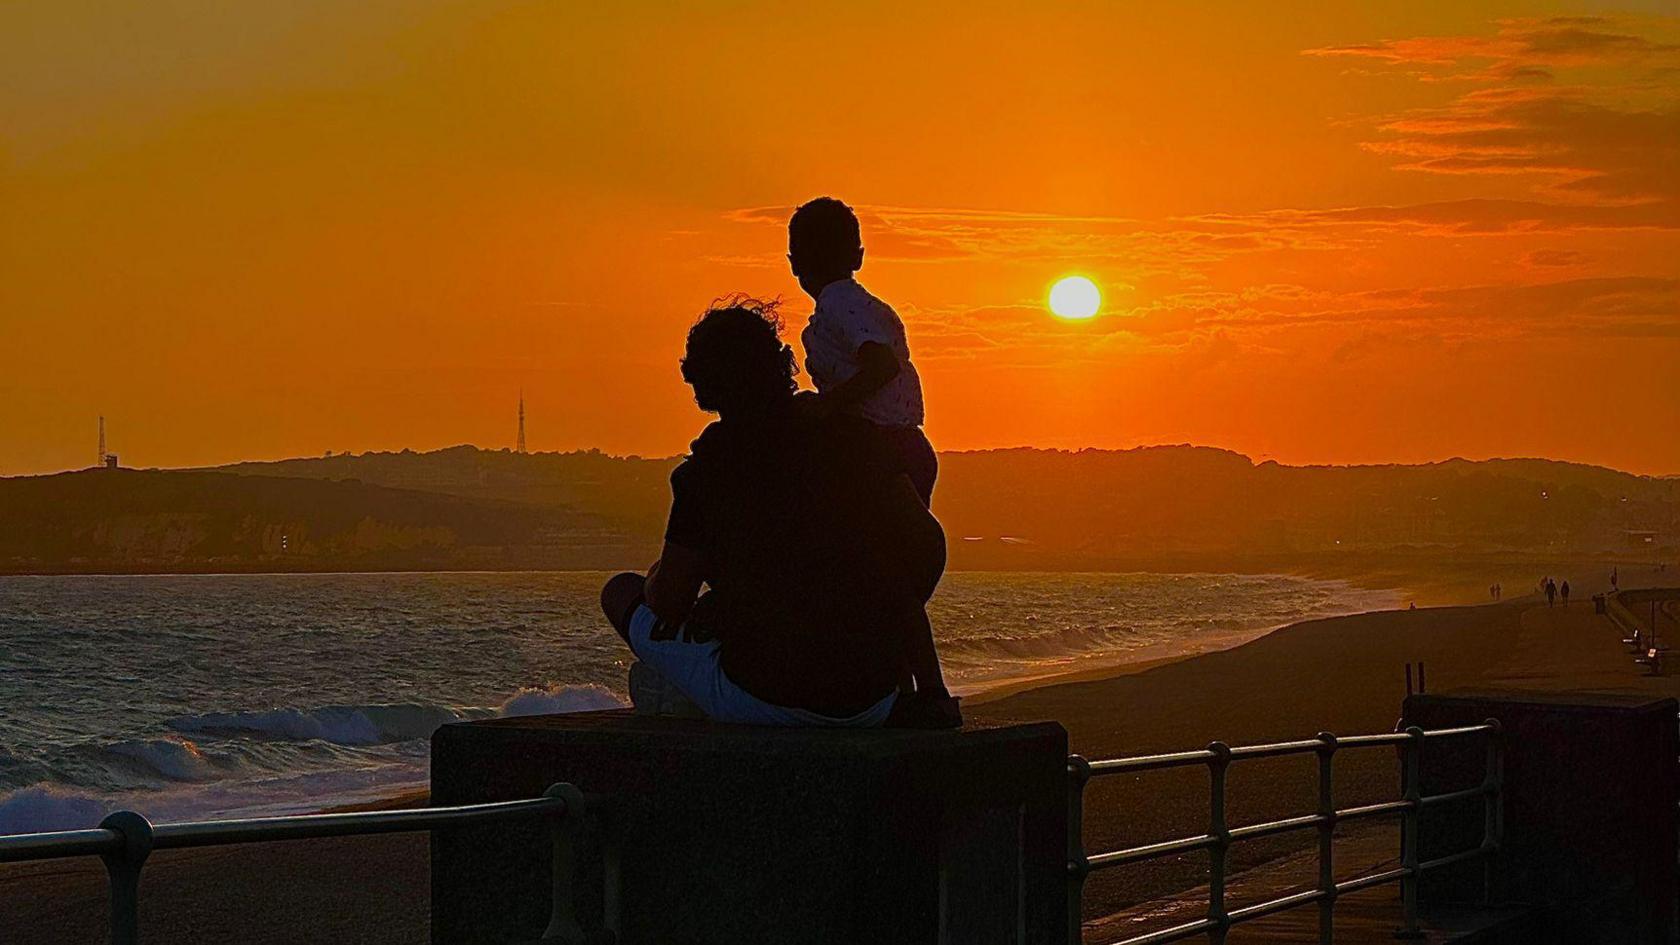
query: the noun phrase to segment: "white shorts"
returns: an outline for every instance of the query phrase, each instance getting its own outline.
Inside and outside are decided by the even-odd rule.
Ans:
[[[645,604],[639,604],[630,618],[628,632],[631,649],[640,660],[654,669],[693,702],[712,720],[730,723],[783,726],[878,727],[884,723],[895,704],[897,693],[890,693],[876,704],[851,717],[835,718],[804,709],[779,706],[766,702],[747,692],[729,678],[722,669],[718,641],[690,642],[685,628],[678,628],[673,638],[656,640],[651,637],[659,619]]]

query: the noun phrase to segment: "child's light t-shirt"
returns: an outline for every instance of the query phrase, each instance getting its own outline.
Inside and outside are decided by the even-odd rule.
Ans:
[[[905,326],[893,309],[850,278],[830,283],[818,294],[815,310],[801,337],[806,353],[805,368],[819,392],[828,392],[853,377],[858,372],[857,351],[862,344],[873,341],[888,346],[898,358],[901,370],[893,379],[857,407],[857,414],[881,426],[919,426],[925,419],[920,379],[910,357]]]

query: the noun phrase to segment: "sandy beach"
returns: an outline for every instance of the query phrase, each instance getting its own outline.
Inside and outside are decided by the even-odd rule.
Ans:
[[[1648,677],[1630,660],[1607,619],[1595,616],[1584,586],[1568,608],[1549,608],[1534,594],[1483,604],[1382,612],[1300,623],[1223,652],[1110,669],[970,701],[969,713],[996,719],[1056,719],[1068,727],[1074,751],[1096,758],[1198,747],[1216,739],[1235,744],[1310,736],[1322,730],[1346,734],[1391,730],[1405,692],[1405,663],[1424,661],[1430,691],[1489,687],[1554,690],[1618,690],[1680,694],[1680,677]],[[150,941],[193,941],[413,943],[428,939],[428,841],[421,835],[275,844],[157,854],[145,868],[142,928]],[[102,869],[91,861],[51,861],[0,870],[0,910],[7,941],[27,945],[101,941],[107,908]],[[1205,773],[1196,769],[1098,783],[1087,794],[1087,845],[1098,851],[1196,832],[1206,815]],[[1246,763],[1232,774],[1230,812],[1237,823],[1310,811],[1316,786],[1311,760],[1295,758]],[[1087,916],[1102,916],[1143,899],[1201,883],[1205,858],[1193,855],[1093,877],[1087,893]],[[1393,754],[1373,751],[1338,758],[1338,804],[1386,799],[1397,790]],[[1232,855],[1239,868],[1287,855],[1304,840],[1280,838],[1240,846]]]

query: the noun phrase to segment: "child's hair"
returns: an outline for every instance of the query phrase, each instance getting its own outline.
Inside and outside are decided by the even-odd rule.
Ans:
[[[818,197],[798,207],[788,223],[790,253],[808,258],[828,260],[853,258],[862,247],[860,227],[856,214],[848,205],[833,197]]]
[[[759,300],[743,295],[733,295],[715,301],[689,331],[681,367],[683,379],[692,386],[698,407],[709,412],[761,409],[792,396],[796,388],[794,377],[798,370],[791,349],[780,340],[782,321],[777,313],[778,301]]]

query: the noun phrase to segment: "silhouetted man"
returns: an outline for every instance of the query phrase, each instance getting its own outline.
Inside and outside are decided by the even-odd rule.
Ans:
[[[662,555],[646,577],[621,573],[602,590],[603,610],[637,656],[714,720],[755,724],[877,726],[920,714],[919,723],[958,723],[954,703],[945,717],[910,711],[917,700],[896,693],[905,653],[906,616],[927,601],[944,569],[944,533],[919,497],[895,452],[860,419],[794,410],[794,362],[772,304],[739,300],[707,312],[689,333],[682,369],[700,407],[719,416],[692,445],[691,453],[671,474],[673,498]]]

